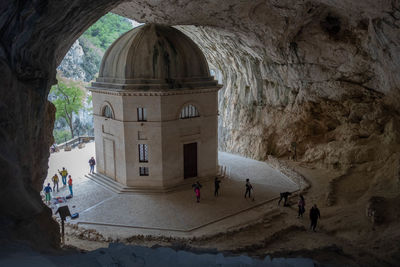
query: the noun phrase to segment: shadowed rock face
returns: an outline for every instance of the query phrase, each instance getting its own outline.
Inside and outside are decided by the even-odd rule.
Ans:
[[[221,78],[225,86],[220,93],[220,149],[264,160],[267,154],[286,155],[290,142],[297,141],[299,154],[303,161],[314,162],[330,168],[350,168],[352,164],[360,164],[373,161],[377,172],[388,157],[396,165],[400,159],[399,150],[400,65],[399,1],[381,0],[355,1],[349,0],[281,1],[216,1],[191,1],[187,0],[143,1],[138,0],[125,3],[113,11],[142,22],[153,22],[174,25],[199,25],[179,27],[199,44],[210,64]],[[48,148],[53,141],[51,135],[55,108],[46,100],[50,87],[55,81],[55,69],[69,48],[82,32],[100,17],[123,1],[96,1],[72,0],[48,1],[40,0],[27,3],[5,0],[0,3],[0,139],[0,201],[1,213],[0,222],[1,236],[30,240],[43,247],[59,245],[58,225],[51,220],[49,210],[42,204],[38,192],[47,173]]]
[[[58,224],[51,219],[51,212],[42,202],[38,192],[42,190],[42,184],[47,174],[49,151],[49,147],[53,142],[52,131],[54,123],[55,107],[46,100],[50,87],[55,81],[56,67],[76,38],[88,27],[120,1],[99,1],[94,8],[88,1],[38,1],[2,1],[0,5],[0,77],[0,203],[0,236],[9,239],[20,239],[32,241],[36,248],[57,247],[60,239]]]
[[[268,154],[279,156],[288,156],[292,141],[297,143],[297,155],[301,161],[314,163],[324,168],[337,169],[346,173],[355,165],[368,165],[372,176],[389,176],[391,182],[384,186],[388,192],[394,192],[399,180],[396,172],[384,172],[388,161],[395,165],[390,168],[397,169],[400,161],[400,117],[398,111],[400,107],[400,5],[398,1],[232,1],[173,1],[132,1],[121,4],[114,12],[145,22],[154,20],[160,23],[187,25],[177,27],[199,44],[210,65],[224,85],[219,95],[219,149],[262,160],[266,159]]]

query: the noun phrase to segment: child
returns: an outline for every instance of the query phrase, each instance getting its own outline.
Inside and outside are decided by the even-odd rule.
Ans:
[[[200,188],[203,186],[197,181],[196,183],[191,186],[194,188],[194,189],[197,201],[198,204],[200,201]]]
[[[49,205],[51,200],[51,194],[49,194],[53,191],[52,190],[49,182],[48,185],[44,188],[45,196],[45,200],[47,205]]]
[[[215,187],[214,195],[216,198],[219,194],[219,191],[221,180],[218,179],[218,177],[215,177],[215,179],[214,183]]]

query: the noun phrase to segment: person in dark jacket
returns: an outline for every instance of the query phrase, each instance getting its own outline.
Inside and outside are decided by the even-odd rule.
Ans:
[[[310,210],[310,218],[311,222],[310,229],[312,229],[315,233],[315,229],[317,225],[318,220],[320,217],[320,213],[319,209],[318,209],[316,204],[314,204],[312,208]]]
[[[93,174],[94,172],[94,168],[96,163],[94,157],[90,157],[92,158],[89,160],[90,169],[90,173]]]
[[[245,184],[246,189],[244,198],[245,197],[246,199],[247,195],[247,193],[250,199],[251,196],[251,191],[253,188],[250,182],[249,181],[248,177],[246,180],[246,186]]]
[[[214,195],[216,198],[219,194],[219,191],[221,180],[218,179],[218,177],[215,177],[215,182],[214,180],[215,188]]]
[[[280,203],[282,200],[283,198],[284,200],[284,206],[288,206],[287,203],[288,196],[292,195],[291,194],[290,192],[283,192],[281,193],[280,194],[280,200],[278,201],[278,205],[280,205]]]

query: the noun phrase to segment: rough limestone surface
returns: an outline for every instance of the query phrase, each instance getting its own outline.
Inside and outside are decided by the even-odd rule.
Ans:
[[[114,12],[145,22],[152,21],[173,24],[189,24],[206,26],[178,26],[181,30],[195,40],[203,50],[211,67],[222,79],[224,86],[219,95],[220,129],[220,149],[258,159],[266,159],[268,155],[280,156],[287,155],[292,142],[296,142],[298,153],[305,162],[321,162],[328,167],[347,167],[351,164],[373,160],[371,143],[384,143],[390,147],[399,141],[398,115],[400,82],[400,34],[400,9],[398,1],[362,1],[358,4],[347,1],[256,1],[202,1],[201,4],[189,1],[131,1],[119,6]]]
[[[47,168],[48,148],[51,143],[51,123],[55,113],[46,100],[50,87],[55,81],[55,69],[79,35],[100,17],[110,10],[140,22],[153,22],[185,26],[179,27],[200,45],[210,64],[224,83],[224,88],[220,93],[220,149],[259,159],[266,159],[268,155],[286,156],[291,143],[296,142],[299,159],[329,168],[350,168],[355,164],[374,162],[373,171],[377,172],[382,168],[391,169],[399,162],[391,156],[399,150],[400,136],[399,108],[400,104],[400,9],[398,0],[315,0],[305,1],[275,0],[260,1],[228,0],[223,1],[211,0],[200,1],[180,0],[141,0],[129,1],[118,7],[122,0],[110,1],[59,0],[51,1],[40,0],[27,2],[5,0],[0,3],[0,137],[0,179],[1,234],[40,242],[42,246],[58,244],[57,228],[38,196]]]
[[[57,69],[62,72],[64,77],[73,78],[71,79],[84,81],[86,77],[86,74],[84,70],[81,65],[83,62],[84,51],[78,40],[76,40],[65,56],[61,63],[58,67]]]
[[[45,249],[51,247],[58,247],[60,241],[59,226],[51,217],[51,210],[44,205],[39,194],[48,169],[49,146],[53,143],[52,131],[54,123],[55,109],[53,105],[48,102],[47,98],[51,85],[55,83],[56,68],[65,54],[82,32],[113,7],[122,1],[97,1],[95,8],[87,1],[6,1],[0,2],[0,151],[0,238],[27,240],[38,249]]]
[[[291,144],[295,142],[299,161],[316,164],[323,168],[336,169],[345,172],[356,164],[374,163],[373,173],[385,172],[385,164],[399,150],[400,132],[400,29],[400,1],[234,1],[203,1],[199,3],[192,1],[130,1],[121,5],[113,11],[141,22],[155,21],[170,24],[180,24],[178,28],[198,43],[219,80],[225,84],[219,95],[219,149],[264,161],[270,155],[280,157],[290,155]],[[388,184],[386,190],[394,193],[396,189]],[[395,181],[395,174],[390,174],[391,181]]]

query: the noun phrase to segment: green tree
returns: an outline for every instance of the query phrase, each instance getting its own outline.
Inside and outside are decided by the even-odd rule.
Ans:
[[[82,60],[81,66],[85,73],[85,81],[90,81],[94,79],[99,69],[102,57],[107,48],[120,36],[124,33],[132,29],[133,26],[129,20],[116,14],[108,13],[101,18],[86,31],[79,39],[79,43],[83,50],[84,54]]]
[[[62,143],[67,140],[70,140],[71,138],[71,133],[67,130],[53,130],[53,135],[56,143],[58,144]]]
[[[51,88],[51,92],[55,98],[52,102],[56,108],[56,120],[63,119],[67,124],[70,130],[71,135],[72,139],[74,137],[73,116],[74,114],[78,114],[79,110],[83,108],[84,92],[77,83],[73,82],[67,83],[58,78],[58,83]]]
[[[101,48],[104,52],[108,48],[111,43],[115,40],[122,34],[129,30],[133,27],[129,20],[125,18],[112,13],[108,13],[101,18],[86,31],[82,36],[90,41],[94,45]]]

